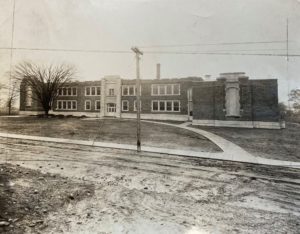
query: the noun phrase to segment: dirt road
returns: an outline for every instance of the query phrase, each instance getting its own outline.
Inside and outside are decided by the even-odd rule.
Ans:
[[[134,152],[81,146],[16,140],[0,138],[0,160],[45,172],[55,173],[68,177],[91,182],[95,185],[95,194],[75,204],[70,204],[50,213],[45,219],[47,226],[42,233],[184,233],[188,234],[197,233],[297,233],[300,228],[300,169],[272,167],[189,158],[156,154],[138,154]]]

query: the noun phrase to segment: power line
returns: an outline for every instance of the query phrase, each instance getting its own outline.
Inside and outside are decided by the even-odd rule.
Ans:
[[[272,48],[274,49],[252,49],[246,50],[248,49],[242,50],[223,50],[201,51],[144,51],[145,54],[178,54],[195,55],[199,54],[208,55],[231,55],[248,56],[246,55],[255,56],[275,56],[280,57],[285,56],[286,58],[287,54],[285,53],[237,53],[240,51],[275,51],[275,50],[279,51],[283,51],[286,49],[276,49]],[[33,51],[38,51],[61,52],[69,52],[92,53],[113,53],[117,54],[119,53],[124,54],[128,54],[133,53],[129,50],[95,50],[73,49],[67,49],[45,48],[36,48],[14,47],[0,47],[0,50],[10,50],[11,54],[11,61],[12,59],[12,55],[14,50]],[[300,54],[288,54],[289,57],[299,57],[300,55]],[[11,43],[13,44],[13,33]]]
[[[32,51],[41,51],[58,52],[75,52],[92,53],[133,53],[129,51],[131,50],[92,50],[74,49],[64,49],[46,48],[34,48],[16,47],[0,47],[0,50],[15,50]]]
[[[177,51],[144,51],[145,54],[176,54],[181,55],[179,54],[194,55],[229,55],[250,56],[269,56],[282,57],[286,57],[286,53],[277,54],[271,53],[236,53],[218,52],[202,52],[194,51],[196,52],[191,51],[187,52]],[[300,57],[300,54],[289,54],[289,57]]]
[[[186,44],[162,45],[141,46],[138,47],[143,48],[152,48],[169,47],[186,47],[193,46],[191,47],[200,46],[207,46],[224,45],[243,45],[260,44],[279,44],[287,42],[283,40],[279,40],[277,41],[259,41],[233,42],[227,42],[213,43],[209,43],[191,44]]]
[[[222,52],[222,50],[217,51],[144,51],[145,54],[175,54],[198,55],[196,54],[202,55],[200,54],[207,55],[233,55],[248,56],[246,55],[255,56],[269,56],[286,57],[286,53],[238,53],[233,50],[227,50],[228,51],[233,51],[231,52]],[[69,49],[60,49],[48,48],[50,49],[44,48],[32,48],[16,47],[10,48],[12,47],[0,47],[0,50],[9,50],[13,51],[14,50],[35,51],[39,51],[60,52],[71,52],[92,53],[113,53],[117,54],[120,53],[124,54],[128,54],[133,53],[128,50],[91,50]],[[299,57],[300,55],[300,54],[289,54],[289,57]],[[258,50],[239,50],[242,51],[260,51]],[[269,50],[273,50],[275,49],[271,49]],[[278,49],[276,50],[280,50],[282,49]]]

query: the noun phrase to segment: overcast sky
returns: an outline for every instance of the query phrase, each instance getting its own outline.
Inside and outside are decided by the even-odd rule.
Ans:
[[[15,0],[16,4],[13,47],[96,50],[129,50],[133,46],[140,46],[145,51],[141,65],[142,79],[155,78],[155,69],[156,63],[161,63],[161,69],[162,77],[178,77],[211,75],[215,79],[221,72],[245,72],[251,79],[277,78],[279,82],[280,101],[286,101],[288,89],[300,88],[300,57],[290,57],[288,68],[286,57],[252,56],[160,54],[147,54],[147,51],[209,51],[259,53],[285,53],[286,43],[264,44],[199,46],[149,48],[143,48],[141,46],[196,44],[234,42],[276,41],[286,41],[286,19],[289,18],[289,41],[290,54],[300,54],[300,1],[294,0]],[[12,63],[15,64],[23,60],[29,60],[40,63],[65,62],[73,64],[78,68],[77,80],[95,80],[107,75],[119,75],[124,78],[130,79],[135,78],[135,61],[132,53],[83,53],[48,51],[30,51],[14,50]],[[12,36],[12,22],[13,0],[0,0],[0,47],[10,47]],[[10,50],[0,50],[0,82],[5,83],[4,73],[10,69]]]

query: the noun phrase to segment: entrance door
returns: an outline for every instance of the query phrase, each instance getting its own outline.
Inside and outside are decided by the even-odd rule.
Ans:
[[[116,104],[114,103],[108,103],[107,106],[106,112],[106,116],[115,116],[116,110]]]

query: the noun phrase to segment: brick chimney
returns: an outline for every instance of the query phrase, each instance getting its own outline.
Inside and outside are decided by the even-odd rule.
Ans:
[[[156,79],[159,80],[160,80],[161,71],[160,70],[160,66],[161,66],[159,62],[156,66]]]

